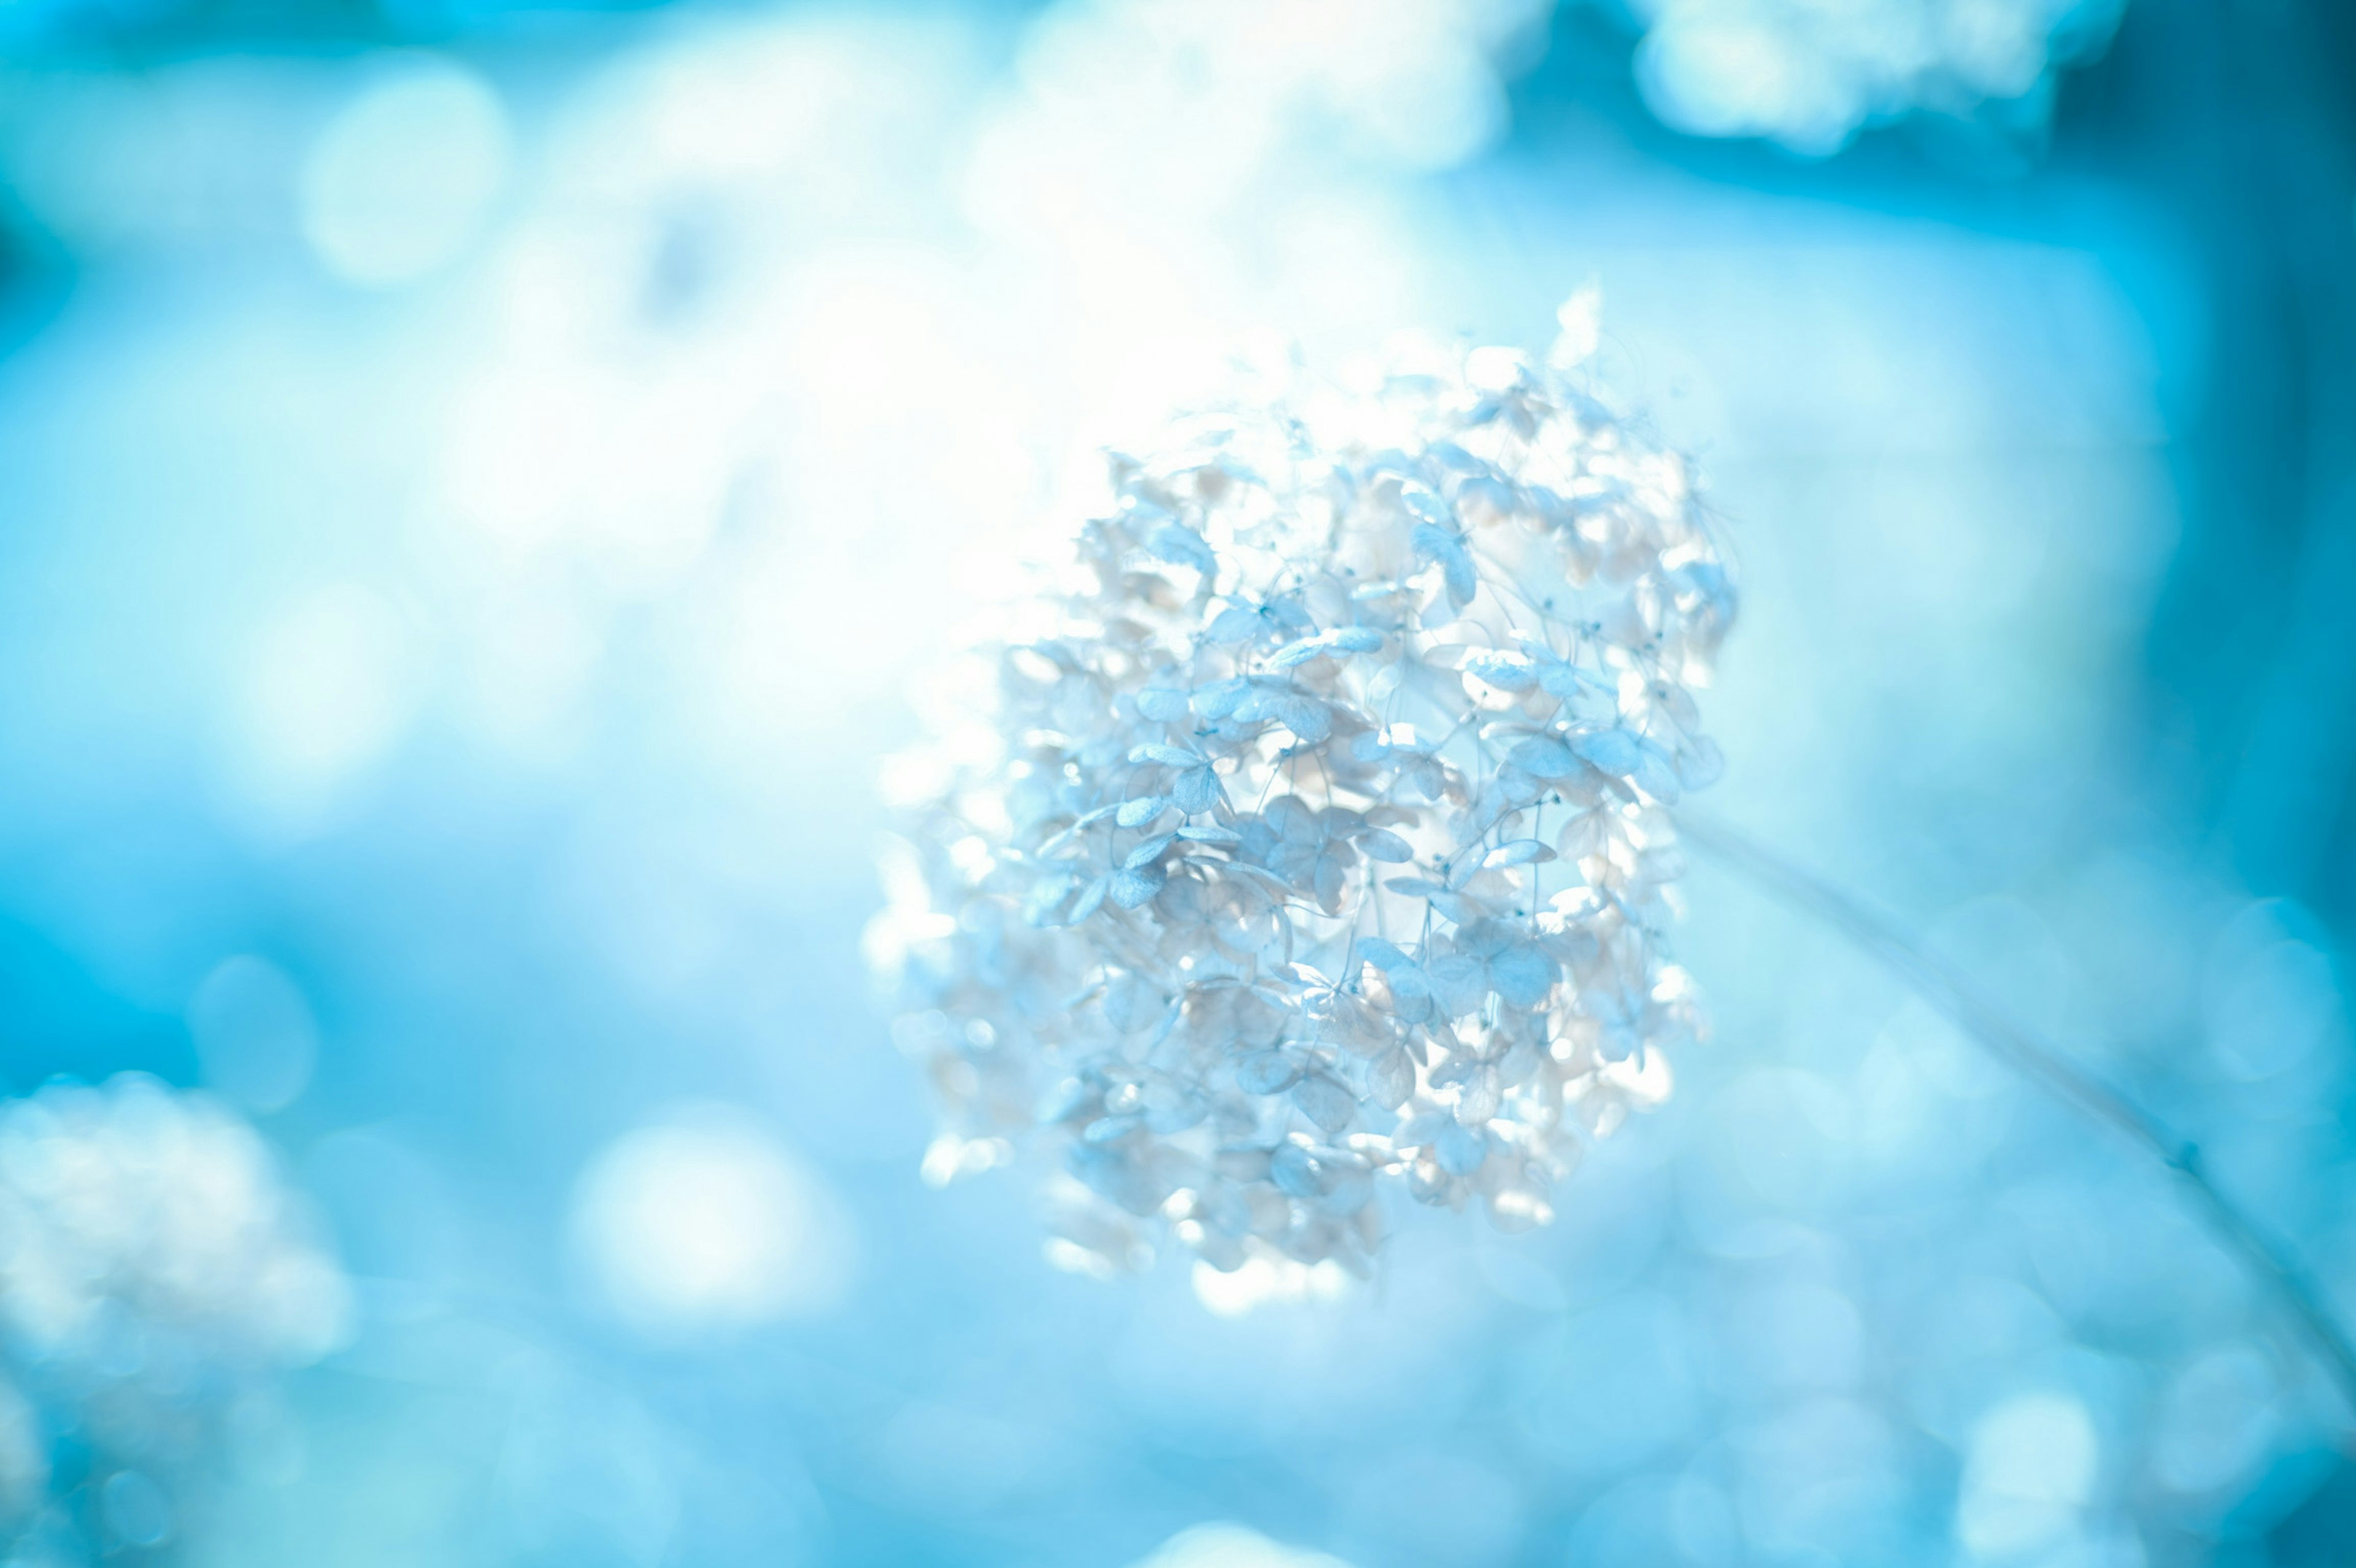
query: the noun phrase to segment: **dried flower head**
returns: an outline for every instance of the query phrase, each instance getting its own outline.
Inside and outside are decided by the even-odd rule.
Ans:
[[[1152,447],[1110,458],[1111,499],[1080,531],[1070,564],[983,649],[988,697],[901,775],[913,809],[870,949],[896,994],[898,1040],[930,1063],[948,1119],[926,1162],[937,1181],[1050,1145],[1067,1170],[1052,1253],[1091,1269],[1141,1262],[1161,1221],[1214,1269],[1365,1268],[1385,1229],[1376,1192],[1388,1178],[1428,1204],[1481,1203],[1507,1228],[1542,1222],[1582,1143],[1668,1092],[1664,1050],[1697,1028],[1692,988],[1661,947],[1678,859],[1666,806],[1720,771],[1693,701],[1734,604],[1683,458],[1652,443],[1581,389],[1593,301],[1565,306],[1565,339],[1546,361],[1504,348],[1407,350],[1360,391],[1291,376],[1175,422]]]

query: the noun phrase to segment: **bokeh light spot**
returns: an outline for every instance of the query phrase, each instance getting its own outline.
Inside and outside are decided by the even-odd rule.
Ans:
[[[299,191],[301,231],[322,264],[345,281],[370,287],[396,284],[424,277],[457,258],[479,232],[508,177],[509,135],[498,96],[479,74],[452,62],[428,58],[411,59],[361,90],[324,129],[303,167]]]
[[[837,1301],[849,1282],[851,1237],[847,1222],[823,1184],[749,1119],[721,1106],[687,1106],[618,1138],[594,1160],[576,1187],[571,1226],[575,1252],[609,1307],[631,1325],[658,1338],[742,1328],[820,1311]]]
[[[293,1102],[307,1084],[316,1061],[318,1041],[316,1022],[302,992],[282,970],[262,958],[246,954],[225,960],[204,976],[188,1004],[187,1019],[207,1084],[219,1093],[255,1112],[276,1111]]]

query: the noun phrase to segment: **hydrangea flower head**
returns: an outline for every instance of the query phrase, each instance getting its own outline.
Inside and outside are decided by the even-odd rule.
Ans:
[[[1662,949],[1679,862],[1666,806],[1720,771],[1692,697],[1731,617],[1734,601],[1686,464],[1584,390],[1592,302],[1575,300],[1551,357],[1496,348],[1409,350],[1355,390],[1290,375],[1174,421],[1153,443],[1110,456],[1110,496],[1079,530],[1071,561],[981,649],[985,699],[903,776],[921,781],[871,949],[897,995],[899,1040],[928,1061],[948,1110],[926,1174],[938,1180],[1045,1147],[1062,1162],[1055,1255],[1092,1269],[1141,1262],[1164,1229],[1215,1269],[1366,1267],[1385,1232],[1383,1188],[1449,1208],[1478,1203],[1506,1228],[1543,1222],[1583,1143],[1667,1093],[1665,1051],[1698,1027],[1690,984]]]

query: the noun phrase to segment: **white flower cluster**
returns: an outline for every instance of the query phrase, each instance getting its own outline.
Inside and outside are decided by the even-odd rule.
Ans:
[[[209,1417],[261,1374],[315,1360],[340,1340],[348,1313],[348,1286],[335,1262],[310,1239],[299,1202],[281,1185],[264,1145],[245,1123],[202,1095],[178,1093],[144,1074],[124,1073],[98,1087],[60,1082],[0,1106],[0,1360],[32,1402],[14,1401],[0,1425],[23,1436],[35,1406],[98,1450],[122,1462],[170,1463],[195,1457]],[[29,1440],[15,1444],[23,1473],[39,1458]]]
[[[1003,1162],[1044,1134],[1088,1199],[1064,1206],[1056,1251],[1077,1267],[1141,1262],[1155,1215],[1213,1268],[1333,1264],[1361,1273],[1384,1233],[1377,1182],[1394,1177],[1428,1204],[1483,1202],[1500,1225],[1541,1223],[1581,1144],[1668,1090],[1663,1051],[1697,1025],[1688,978],[1664,959],[1660,935],[1679,863],[1666,806],[1720,770],[1692,699],[1734,608],[1683,458],[1653,443],[1580,389],[1592,300],[1565,307],[1565,341],[1546,362],[1506,348],[1407,350],[1355,392],[1292,378],[1177,423],[1156,448],[1111,459],[1112,501],[1082,528],[1069,570],[987,648],[984,709],[902,773],[913,820],[870,950],[899,993],[898,1039],[930,1062],[950,1125],[926,1161],[935,1179]]]

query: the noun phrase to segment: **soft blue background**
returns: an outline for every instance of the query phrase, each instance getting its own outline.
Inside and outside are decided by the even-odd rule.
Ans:
[[[2136,0],[2104,58],[2059,80],[2053,119],[1908,118],[1825,160],[1665,130],[1633,87],[1626,19],[1589,8],[1363,46],[1312,26],[1292,53],[1122,32],[1124,6],[616,7],[0,3],[0,1072],[18,1093],[58,1073],[206,1082],[187,1019],[204,977],[241,953],[283,970],[316,1019],[316,1071],[259,1125],[324,1211],[363,1305],[352,1346],[290,1380],[297,1459],[208,1471],[160,1559],[219,1564],[1130,1564],[1181,1527],[1224,1518],[1360,1564],[2316,1564],[2356,1559],[2350,1413],[2158,1173],[1986,1063],[1878,971],[1704,864],[1680,944],[1719,1019],[1668,1108],[1606,1145],[1536,1237],[1415,1218],[1377,1288],[1337,1307],[1209,1316],[1175,1264],[1108,1286],[1048,1269],[1023,1174],[925,1189],[926,1086],[891,1047],[862,972],[882,758],[910,737],[957,606],[1035,533],[1067,454],[1179,392],[1220,335],[1273,328],[1342,355],[1405,325],[1534,343],[1572,287],[1601,283],[1612,380],[1702,461],[1740,565],[1745,613],[1706,709],[1733,763],[1716,806],[1902,915],[2026,1017],[2201,1145],[2219,1177],[2356,1314],[2345,944],[2356,902],[2356,108],[2350,23],[2325,0]],[[832,1297],[750,1327],[653,1331],[614,1310],[576,1243],[583,1175],[616,1137],[717,1100],[815,1173],[854,1256]],[[326,152],[370,94],[415,80],[461,85],[339,165]],[[450,235],[403,277],[369,276],[371,202]],[[2003,1474],[2085,1472],[2007,1527]],[[1338,59],[1398,73],[1339,89],[1315,73]]]

